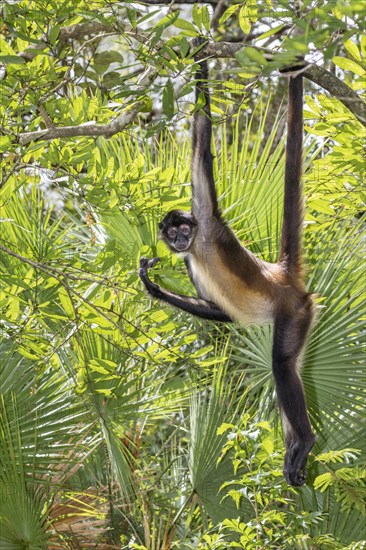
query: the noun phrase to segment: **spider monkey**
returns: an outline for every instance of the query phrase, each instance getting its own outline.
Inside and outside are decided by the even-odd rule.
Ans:
[[[303,86],[301,74],[289,77],[286,156],[284,191],[284,217],[279,258],[275,265],[258,258],[243,246],[222,218],[218,204],[213,173],[213,156],[211,152],[212,123],[211,118],[207,60],[199,59],[197,52],[194,59],[198,64],[196,76],[196,103],[204,101],[204,106],[195,112],[193,122],[191,178],[192,192],[192,213],[175,210],[168,213],[159,225],[160,236],[172,251],[183,257],[190,277],[197,290],[198,298],[180,295],[166,290],[151,281],[148,276],[148,271],[159,259],[140,258],[139,276],[151,295],[196,316],[217,321],[247,323],[274,322],[274,332],[272,356],[273,373],[285,431],[286,451],[283,472],[288,484],[301,487],[306,481],[306,459],[316,439],[312,430],[307,412],[303,385],[300,377],[298,364],[312,322],[314,306],[311,294],[306,291],[303,277],[301,241],[303,217],[303,198],[301,180],[302,169],[303,101]],[[202,45],[201,39],[194,42],[196,49]]]

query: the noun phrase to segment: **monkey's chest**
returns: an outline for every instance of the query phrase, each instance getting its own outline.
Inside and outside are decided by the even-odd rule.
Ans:
[[[213,302],[216,304],[233,319],[243,324],[258,323],[265,323],[273,321],[273,306],[271,301],[268,296],[265,296],[249,287],[246,283],[219,262],[215,262],[214,256],[208,261],[203,263],[192,258],[190,265],[193,279],[196,285],[200,290],[204,298]]]

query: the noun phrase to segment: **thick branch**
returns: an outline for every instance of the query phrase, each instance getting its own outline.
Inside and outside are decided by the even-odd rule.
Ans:
[[[123,130],[137,115],[142,104],[138,101],[131,110],[124,113],[114,121],[104,125],[89,123],[82,125],[48,129],[22,134],[19,139],[21,144],[25,144],[34,139],[48,139],[78,136],[110,136]],[[303,71],[304,76],[324,89],[344,104],[362,124],[366,127],[366,105],[355,92],[332,73],[316,65],[309,64]],[[85,37],[100,33],[127,33],[139,42],[146,44],[149,38],[149,33],[134,29],[127,23],[119,23],[118,28],[99,22],[87,22],[65,27],[60,30],[59,40],[64,41],[70,39],[75,39],[79,40]],[[242,43],[224,42],[209,42],[202,50],[203,55],[215,58],[231,58],[244,47]],[[272,52],[263,48],[258,48],[264,57],[269,61],[273,58]],[[29,51],[21,53],[25,60],[31,60],[37,53]],[[158,50],[163,47],[164,41],[159,41],[155,46]],[[36,49],[41,50],[45,48],[47,43],[36,45]],[[48,37],[44,36],[40,39],[46,41]],[[153,0],[149,3],[162,3]],[[150,77],[150,83],[154,79]]]
[[[303,73],[306,78],[318,85],[335,97],[346,106],[361,123],[366,127],[366,103],[360,98],[358,94],[338,78],[334,74],[319,66],[314,64],[309,64],[303,69]],[[201,55],[206,55],[210,57],[230,58],[236,56],[234,55],[244,47],[241,43],[218,42],[209,42],[201,51]],[[262,53],[265,59],[269,61],[273,59],[273,55],[266,49],[258,48]]]
[[[69,39],[79,40],[87,36],[91,36],[95,34],[116,32],[116,29],[111,25],[99,22],[94,21],[86,23],[81,23],[61,28],[59,36],[59,41],[65,41]]]
[[[343,103],[365,127],[366,125],[366,103],[360,98],[356,92],[339,79],[332,73],[314,64],[309,64],[303,72],[304,76],[327,91],[333,96]]]
[[[87,136],[91,137],[104,136],[109,137],[121,131],[128,126],[138,114],[143,102],[137,102],[133,109],[125,113],[112,122],[108,124],[87,123],[77,126],[54,127],[52,128],[25,133],[19,136],[19,143],[24,146],[33,140],[43,139],[41,140],[48,140],[80,136]]]

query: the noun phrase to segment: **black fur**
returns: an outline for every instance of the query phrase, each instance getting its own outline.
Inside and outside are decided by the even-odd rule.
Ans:
[[[233,320],[222,311],[212,302],[198,298],[189,297],[168,291],[159,287],[159,286],[151,281],[148,276],[148,269],[160,259],[156,258],[149,260],[145,258],[141,258],[138,273],[148,292],[154,297],[163,300],[176,307],[184,311],[204,319],[216,321],[230,322]]]

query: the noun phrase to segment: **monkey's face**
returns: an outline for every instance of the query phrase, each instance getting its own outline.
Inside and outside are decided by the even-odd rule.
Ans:
[[[193,217],[190,213],[175,210],[168,213],[159,225],[160,233],[160,237],[173,252],[180,253],[188,252],[193,243],[195,237],[197,224]]]

